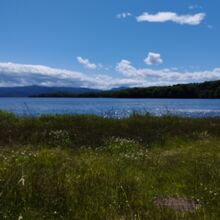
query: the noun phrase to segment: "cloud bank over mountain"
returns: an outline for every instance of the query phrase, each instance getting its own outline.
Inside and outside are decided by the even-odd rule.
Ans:
[[[40,65],[35,65],[11,63],[0,63],[0,87],[13,86],[26,86],[30,85],[53,86],[59,86],[80,87],[93,88],[106,89],[123,86],[130,87],[143,87],[157,85],[169,85],[178,83],[199,82],[220,79],[220,68],[216,68],[212,70],[197,71],[191,72],[189,71],[181,72],[177,70],[169,69],[161,69],[155,70],[148,68],[138,68],[132,65],[131,61],[125,60],[121,60],[116,66],[116,71],[118,72],[118,76],[114,77],[109,74],[88,74],[71,70],[53,68],[48,66]]]

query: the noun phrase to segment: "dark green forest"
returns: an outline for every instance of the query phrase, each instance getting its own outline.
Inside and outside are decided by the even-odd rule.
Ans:
[[[114,90],[98,92],[78,93],[79,94],[67,93],[46,93],[38,95],[31,97],[86,97],[91,98],[95,97],[100,98],[220,98],[220,80],[216,81],[212,81],[201,83],[179,84],[171,86],[158,86],[143,88],[131,88],[119,90]]]

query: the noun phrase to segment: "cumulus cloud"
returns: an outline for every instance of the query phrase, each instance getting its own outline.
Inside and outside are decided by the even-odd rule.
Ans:
[[[133,15],[129,12],[122,12],[124,13],[120,13],[115,16],[119,19],[126,18],[131,16]]]
[[[147,58],[143,61],[148,65],[159,64],[163,63],[163,61],[160,54],[158,53],[149,52]]]
[[[168,82],[172,84],[178,83],[197,82],[207,81],[220,79],[220,68],[216,68],[212,70],[196,71],[193,72],[189,71],[182,72],[175,69],[165,69],[155,70],[146,68],[142,68],[144,69],[134,67],[130,61],[126,60],[123,60],[116,65],[116,70],[124,76],[126,77],[133,78],[142,79],[143,81],[160,82],[164,83]]]
[[[132,66],[131,62],[127,60],[121,60],[116,66],[116,71],[117,71],[127,77],[138,77],[139,75],[139,73],[136,68]]]
[[[143,14],[137,17],[136,18],[138,22],[155,22],[159,23],[168,22],[172,22],[180,24],[195,25],[199,25],[204,19],[206,15],[205,13],[199,13],[192,15],[188,14],[184,15],[178,15],[177,13],[173,12],[159,12],[155,14],[151,14],[147,12],[144,12]]]
[[[90,62],[89,59],[85,59],[79,56],[78,58],[77,56],[77,59],[78,63],[84,66],[85,68],[90,69],[96,69],[97,67],[97,65],[93,63]]]

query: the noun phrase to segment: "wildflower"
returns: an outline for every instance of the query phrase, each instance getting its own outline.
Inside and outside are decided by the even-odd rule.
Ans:
[[[23,175],[20,180],[19,179],[18,184],[21,184],[23,187],[25,184],[25,179]]]
[[[18,218],[18,220],[23,220],[23,216],[21,214]]]

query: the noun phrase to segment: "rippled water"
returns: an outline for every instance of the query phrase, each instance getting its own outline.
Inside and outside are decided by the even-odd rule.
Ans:
[[[92,114],[104,116],[115,117],[121,118],[122,117],[126,117],[133,113],[133,112],[144,113],[148,112],[157,115],[169,114],[174,114],[191,117],[213,117],[220,116],[220,99],[117,99],[95,98],[72,98],[74,99],[65,98],[0,98],[0,109],[16,113],[18,115],[32,116],[46,114]]]

